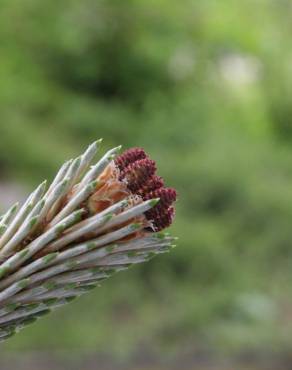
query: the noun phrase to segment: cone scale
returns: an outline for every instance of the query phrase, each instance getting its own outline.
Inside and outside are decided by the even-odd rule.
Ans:
[[[156,164],[149,157],[142,148],[132,148],[119,155],[121,147],[111,149],[92,165],[93,160],[101,144],[100,139],[89,146],[82,155],[65,163],[49,186],[43,181],[22,205],[14,204],[0,219],[0,341],[4,341],[20,330],[51,311],[68,303],[99,285],[114,273],[127,269],[131,265],[146,262],[156,255],[170,250],[174,245],[175,238],[161,232],[172,223],[174,215],[173,204],[177,198],[175,189],[165,187],[163,179],[156,174]]]

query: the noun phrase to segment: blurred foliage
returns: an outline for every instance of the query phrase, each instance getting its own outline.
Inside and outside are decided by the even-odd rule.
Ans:
[[[290,293],[292,278],[291,218],[292,214],[292,95],[291,2],[287,0],[247,0],[242,2],[203,0],[187,0],[183,3],[172,0],[69,0],[36,1],[2,0],[0,16],[0,113],[0,161],[2,181],[20,181],[34,185],[45,176],[51,178],[58,165],[97,138],[104,137],[104,150],[112,145],[143,146],[157,160],[160,171],[170,185],[179,190],[176,221],[171,231],[180,238],[179,247],[170,254],[109,281],[97,291],[35,325],[6,344],[4,348],[68,348],[110,350],[120,353],[147,347],[168,351],[214,348],[218,350],[291,349],[291,327],[292,297]]]

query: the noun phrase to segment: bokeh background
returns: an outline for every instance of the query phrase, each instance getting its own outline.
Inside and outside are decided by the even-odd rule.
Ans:
[[[104,138],[103,151],[117,145],[144,147],[156,161],[168,184],[177,188],[179,193],[176,221],[170,231],[179,237],[178,248],[168,254],[113,278],[97,290],[35,324],[0,347],[0,369],[29,370],[48,369],[93,370],[125,369],[146,370],[233,370],[292,369],[292,50],[291,45],[292,21],[292,3],[288,0],[186,0],[182,2],[174,0],[1,0],[0,17],[0,201],[2,210],[16,199],[21,199],[44,178],[51,179],[57,168],[65,159],[75,156],[91,142],[100,137]]]

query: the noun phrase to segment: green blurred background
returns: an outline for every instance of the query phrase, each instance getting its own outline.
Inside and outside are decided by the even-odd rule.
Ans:
[[[172,0],[1,0],[0,16],[0,200],[2,209],[16,199],[21,198],[44,178],[50,179],[64,160],[79,153],[89,143],[100,137],[104,138],[103,151],[117,145],[144,147],[156,161],[168,185],[178,188],[177,218],[170,232],[179,237],[178,247],[171,253],[113,278],[96,291],[47,317],[1,346],[1,369],[131,369],[246,369],[290,369],[292,344],[292,98],[292,3],[288,0],[187,0],[183,2]]]

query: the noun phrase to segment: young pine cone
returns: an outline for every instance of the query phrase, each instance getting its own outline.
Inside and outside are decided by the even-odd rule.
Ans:
[[[41,316],[83,294],[116,272],[126,269],[131,265],[149,260],[154,255],[168,251],[173,245],[174,238],[159,232],[171,224],[174,216],[173,202],[177,199],[175,189],[165,187],[163,179],[156,175],[156,165],[141,148],[132,148],[119,155],[120,147],[109,150],[94,166],[89,166],[100,144],[100,140],[88,147],[84,154],[77,158],[66,162],[61,168],[50,186],[46,189],[46,182],[42,183],[28,198],[19,209],[18,204],[10,208],[0,219],[0,340],[3,341]]]

